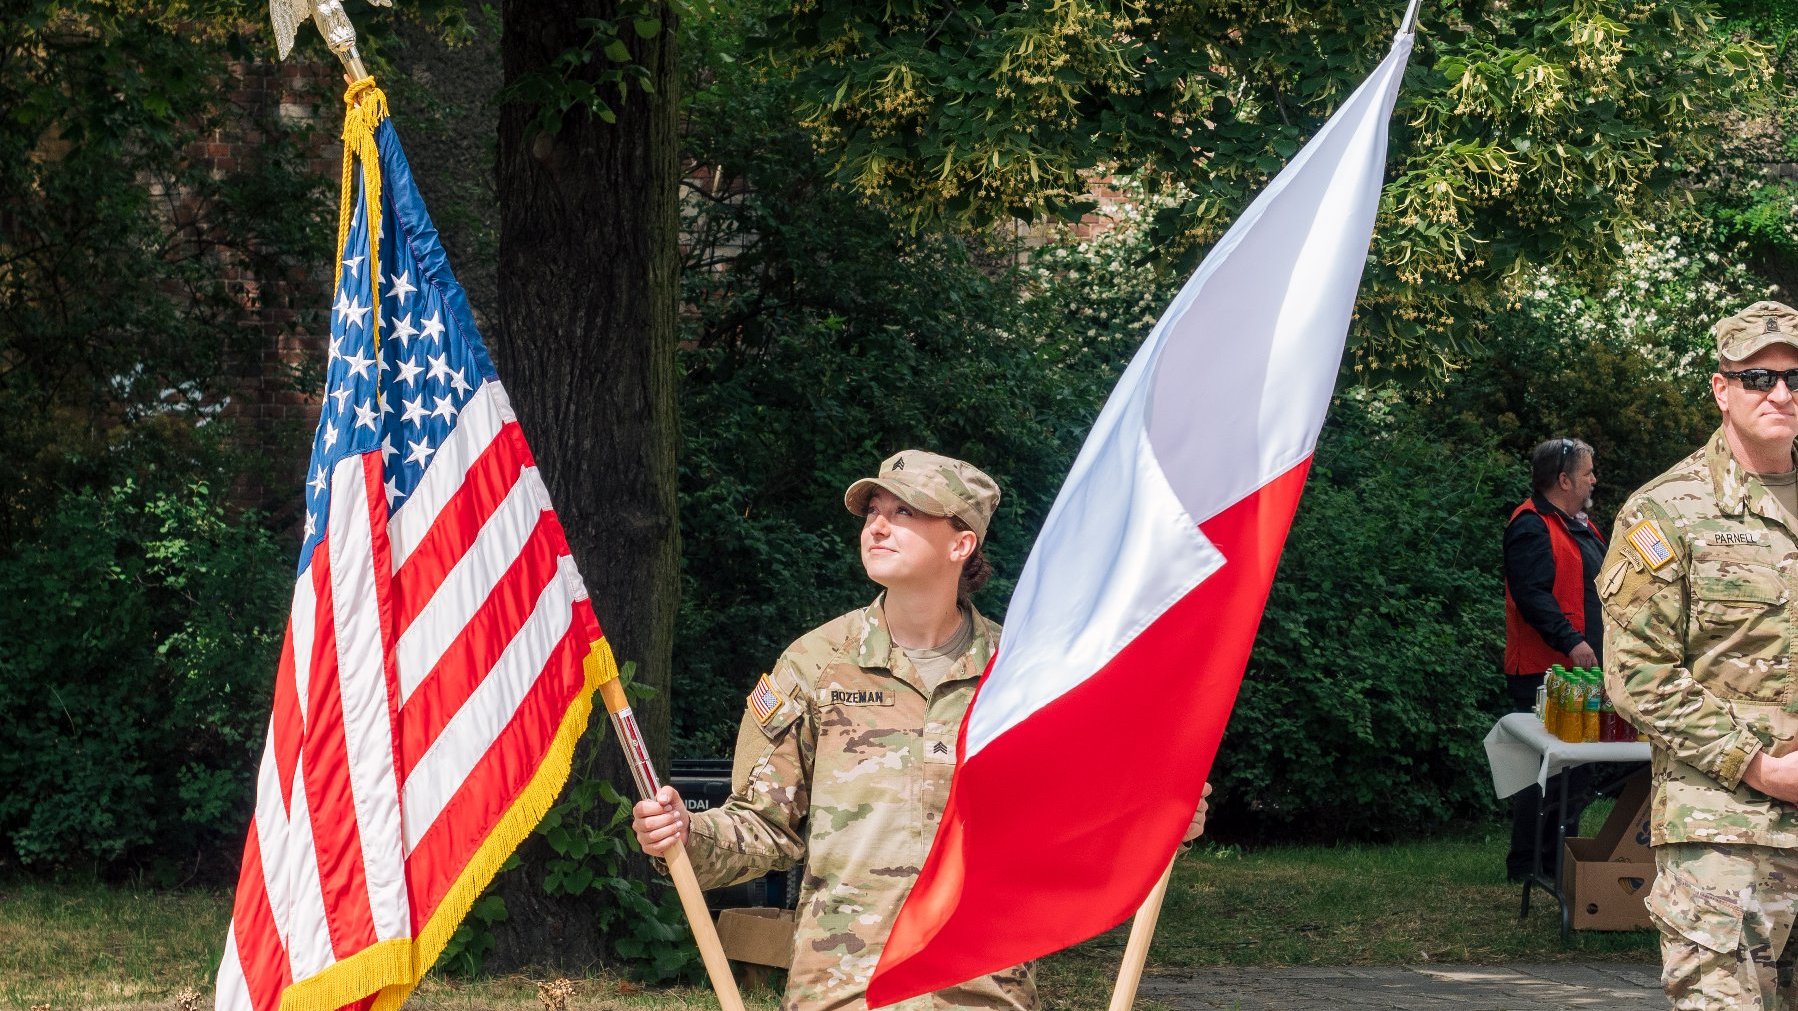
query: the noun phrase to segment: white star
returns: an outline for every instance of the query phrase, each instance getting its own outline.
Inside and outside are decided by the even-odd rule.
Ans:
[[[430,413],[432,417],[442,417],[447,421],[452,421],[459,410],[454,404],[451,397],[436,397],[433,409]]]
[[[347,289],[340,289],[339,296],[337,301],[333,307],[334,313],[340,322],[344,317],[346,313],[351,307],[353,303],[349,299]]]
[[[422,336],[430,340],[437,340],[444,332],[444,325],[441,321],[441,311],[439,311],[423,322]]]
[[[305,521],[305,527],[303,536],[303,540],[308,540],[315,534],[315,516],[309,511],[306,516]]]
[[[412,360],[402,359],[398,361],[399,372],[395,382],[403,382],[409,385],[416,384],[418,374],[425,370]]]
[[[344,402],[352,392],[346,387],[341,387],[332,391],[327,395],[337,400],[336,409],[339,413],[344,409]]]
[[[389,477],[384,481],[384,489],[387,499],[388,507],[391,509],[396,501],[402,494],[397,487],[397,479]]]
[[[385,399],[384,389],[377,387],[376,394],[376,405],[383,417],[392,412]]]
[[[366,403],[359,403],[354,409],[356,416],[354,427],[366,427],[372,431],[379,431],[376,422],[377,412]]]
[[[402,349],[409,349],[409,341],[418,334],[411,318],[403,315],[396,320],[390,335],[400,341]]]
[[[421,440],[417,442],[407,441],[410,452],[405,462],[412,463],[425,464],[434,452],[434,448],[429,445],[428,440]]]
[[[324,433],[324,448],[327,450],[331,449],[338,437],[338,432],[334,424],[327,424]]]
[[[440,378],[447,379],[452,372],[446,364],[447,354],[436,356],[427,356],[429,363],[428,379],[435,380]]]
[[[366,328],[366,317],[370,311],[370,307],[353,302],[340,310],[339,316],[347,321],[347,325]]]
[[[328,357],[329,361],[334,361],[341,356],[341,349],[342,337],[333,337],[330,342]]]
[[[353,276],[358,275],[360,266],[367,257],[359,255],[354,257],[344,259],[342,262],[347,272]]]
[[[383,435],[380,449],[384,464],[393,456],[398,454],[397,449],[393,447],[390,435]]]
[[[317,492],[322,493],[326,488],[325,472],[323,470],[322,466],[318,466],[315,471],[312,481],[308,482],[308,486],[312,488]]]
[[[458,369],[449,375],[450,384],[457,394],[466,394],[471,388],[464,378],[462,369]]]
[[[343,357],[344,361],[349,367],[352,374],[360,378],[366,378],[369,367],[375,363],[373,359],[362,357],[358,351],[355,355]]]
[[[405,407],[403,415],[403,422],[410,424],[418,424],[419,420],[429,416],[429,412],[425,411],[422,406],[423,396],[416,399],[402,400]]]
[[[400,306],[404,306],[407,295],[418,289],[409,282],[409,270],[397,277],[391,278],[390,294]]]

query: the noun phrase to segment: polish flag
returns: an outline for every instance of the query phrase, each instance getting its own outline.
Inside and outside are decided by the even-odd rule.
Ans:
[[[1184,287],[1120,379],[1052,507],[1011,600],[1002,644],[961,730],[957,770],[935,844],[883,950],[868,990],[875,1007],[956,984],[1081,942],[1130,918],[1164,871],[1193,812],[1229,717],[1335,382],[1378,207],[1390,116],[1413,40],[1409,15],[1388,56],[1229,230]]]

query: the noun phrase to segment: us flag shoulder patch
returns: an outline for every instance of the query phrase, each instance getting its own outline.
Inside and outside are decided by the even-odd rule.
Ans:
[[[759,723],[765,727],[782,706],[781,697],[774,689],[768,675],[764,674],[759,679],[749,698],[749,707]]]
[[[1626,535],[1626,539],[1636,551],[1651,571],[1658,569],[1672,560],[1673,553],[1658,524],[1652,519],[1644,519],[1630,528]]]

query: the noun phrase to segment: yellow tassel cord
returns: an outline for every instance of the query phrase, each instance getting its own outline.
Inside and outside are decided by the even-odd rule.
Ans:
[[[569,775],[576,746],[588,727],[592,709],[592,695],[600,685],[618,678],[618,668],[606,638],[595,641],[584,663],[585,679],[583,689],[571,703],[551,745],[533,777],[514,804],[497,823],[444,896],[415,941],[418,971],[411,982],[385,987],[376,998],[371,1011],[397,1011],[425,971],[434,964],[473,905],[512,852],[533,831],[559,795]],[[284,1006],[282,1011],[302,1011]]]
[[[346,111],[342,137],[343,151],[338,230],[336,249],[343,250],[352,224],[354,204],[354,168],[360,163],[367,196],[368,273],[372,312],[372,330],[376,360],[380,354],[379,263],[378,243],[381,232],[381,175],[374,131],[389,115],[386,97],[370,76],[348,86],[345,95]],[[333,291],[341,288],[342,262],[336,268]]]

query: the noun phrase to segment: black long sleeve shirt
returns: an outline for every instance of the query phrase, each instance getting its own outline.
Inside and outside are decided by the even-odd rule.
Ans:
[[[1524,621],[1539,633],[1550,646],[1563,653],[1568,653],[1583,639],[1603,661],[1601,610],[1595,581],[1607,549],[1585,516],[1569,517],[1539,495],[1532,498],[1539,515],[1523,512],[1506,527],[1503,544],[1504,571],[1507,587]],[[1583,567],[1585,634],[1576,631],[1554,596],[1555,562],[1550,535],[1543,515],[1558,514],[1566,519],[1567,527],[1581,551]]]

